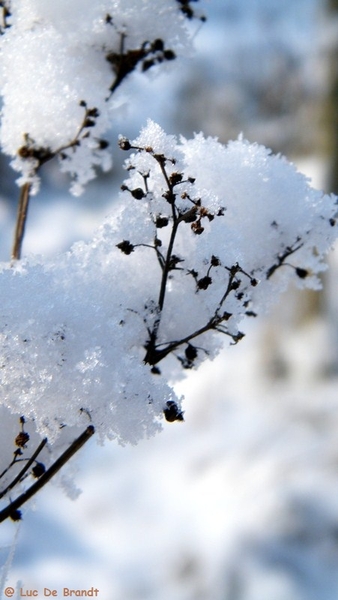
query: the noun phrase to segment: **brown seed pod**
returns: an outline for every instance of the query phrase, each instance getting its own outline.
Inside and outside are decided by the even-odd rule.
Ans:
[[[116,245],[116,247],[120,249],[124,254],[129,255],[133,252],[134,248],[134,245],[132,244],[127,240],[123,240],[122,242]]]
[[[25,447],[26,443],[28,442],[30,438],[29,434],[23,431],[19,433],[15,439],[15,444],[20,447]]]
[[[32,471],[33,476],[37,478],[41,477],[41,476],[45,473],[46,469],[43,463],[39,462],[37,462],[33,468]]]
[[[22,514],[20,510],[16,509],[12,511],[9,516],[14,521],[18,521],[22,519]]]
[[[169,401],[166,403],[166,407],[163,412],[164,412],[165,419],[169,422],[179,421],[183,421],[184,420],[182,412],[174,401]]]

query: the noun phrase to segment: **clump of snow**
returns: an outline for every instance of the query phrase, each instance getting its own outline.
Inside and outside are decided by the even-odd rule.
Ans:
[[[123,299],[123,285],[116,288],[119,278],[127,278],[116,258],[117,251],[112,244],[111,252],[107,253],[105,239],[92,242],[90,248],[80,244],[69,253],[50,263],[43,264],[33,260],[16,268],[7,267],[2,273],[1,297],[4,302],[1,312],[1,380],[2,388],[1,401],[12,410],[35,420],[38,431],[52,440],[64,425],[88,425],[88,413],[102,436],[117,437],[121,441],[134,443],[143,436],[153,434],[159,429],[155,419],[162,413],[166,398],[171,397],[171,392],[162,381],[160,385],[141,361],[139,346],[143,343],[140,334],[141,324],[135,316],[131,322],[132,331],[126,337],[123,323],[126,309]]]
[[[11,3],[10,26],[3,30],[0,48],[0,66],[3,103],[1,127],[1,144],[4,152],[13,158],[12,167],[22,174],[17,183],[32,182],[32,192],[37,192],[39,182],[36,172],[47,152],[59,155],[62,170],[70,173],[74,181],[70,191],[80,194],[84,185],[95,176],[95,167],[110,168],[108,151],[100,146],[100,141],[109,128],[121,98],[112,99],[110,90],[115,78],[121,75],[121,57],[129,55],[127,74],[141,67],[145,48],[159,40],[155,49],[148,52],[154,64],[147,63],[147,69],[187,52],[190,45],[190,38],[185,19],[176,0],[141,0],[120,0],[82,1],[50,3],[39,0],[25,0]],[[97,110],[97,116],[89,126],[84,126],[83,101],[89,107]]]
[[[168,402],[179,402],[167,380],[181,376],[181,367],[192,368],[207,357],[215,357],[225,338],[237,343],[242,337],[239,326],[244,317],[256,316],[270,304],[291,280],[302,287],[319,287],[318,275],[325,267],[323,259],[337,235],[335,224],[336,198],[311,189],[308,181],[284,157],[272,155],[266,148],[240,139],[223,146],[217,140],[198,134],[191,141],[168,135],[150,120],[136,140],[119,139],[121,147],[133,151],[125,163],[130,177],[124,182],[120,204],[89,243],[79,242],[68,252],[48,261],[34,257],[13,265],[2,264],[0,293],[1,339],[0,363],[1,403],[14,412],[34,420],[39,433],[55,441],[62,426],[77,427],[93,423],[102,438],[116,438],[122,443],[135,443],[143,437],[155,434]]]

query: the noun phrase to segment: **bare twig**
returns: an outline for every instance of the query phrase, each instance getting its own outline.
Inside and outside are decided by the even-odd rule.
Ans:
[[[13,480],[4,490],[0,492],[0,499],[6,495],[9,490],[13,489],[27,471],[45,446],[47,442],[47,438],[44,438],[36,450],[33,454],[27,461],[25,465],[18,474]],[[12,465],[19,461],[15,461],[9,466],[14,466]]]
[[[88,137],[89,133],[88,128],[92,127],[95,123],[95,119],[99,116],[99,111],[95,108],[88,108],[85,102],[81,100],[80,104],[85,110],[85,114],[82,122],[74,138],[67,144],[62,145],[53,151],[49,148],[37,147],[28,134],[25,134],[25,144],[17,151],[20,157],[26,159],[32,159],[36,162],[32,174],[37,174],[42,165],[48,162],[57,156],[62,156],[66,150],[79,146],[82,138]],[[19,200],[12,252],[11,256],[12,260],[20,260],[21,254],[30,197],[31,189],[31,183],[27,182],[21,187]]]
[[[22,494],[7,506],[0,512],[0,523],[8,518],[39,491],[49,481],[91,437],[95,431],[94,427],[90,425],[51,466],[35,483]]]
[[[268,279],[272,276],[274,272],[284,264],[285,264],[285,260],[291,255],[300,249],[303,245],[303,244],[298,237],[295,242],[294,246],[289,246],[285,249],[284,253],[277,256],[277,258],[278,262],[273,265],[267,270],[266,275],[266,279]]]
[[[21,255],[22,246],[24,235],[28,209],[29,204],[31,184],[27,182],[21,187],[20,193],[18,209],[17,214],[16,226],[14,236],[14,241],[12,249],[12,259],[16,260],[20,259]]]

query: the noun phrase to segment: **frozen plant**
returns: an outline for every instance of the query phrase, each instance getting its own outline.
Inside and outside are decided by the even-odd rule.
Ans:
[[[178,56],[189,52],[190,38],[188,23],[195,19],[205,19],[191,8],[191,0],[104,0],[93,2],[89,0],[61,0],[55,3],[38,0],[1,0],[0,7],[2,12],[0,65],[3,101],[1,127],[1,143],[3,151],[12,158],[12,167],[21,174],[18,180],[21,189],[20,216],[12,257],[19,258],[29,195],[38,192],[40,182],[39,173],[42,165],[55,157],[59,159],[61,170],[71,175],[71,192],[77,195],[81,193],[85,184],[95,177],[95,168],[100,167],[104,170],[111,168],[111,159],[105,135],[117,109],[126,99],[124,85],[133,71],[147,73],[159,67],[173,63]]]
[[[135,0],[91,2],[74,1],[70,12],[63,0],[54,7],[41,0],[2,1],[3,27],[1,64],[3,79],[2,149],[13,157],[13,167],[20,172],[21,195],[12,261],[1,266],[0,309],[0,366],[2,426],[6,429],[0,468],[0,497],[11,499],[0,513],[0,519],[21,517],[20,509],[96,431],[100,440],[112,439],[132,444],[159,431],[163,416],[169,421],[183,421],[183,410],[171,382],[206,358],[214,358],[226,339],[235,344],[244,336],[245,320],[265,311],[292,279],[299,287],[319,288],[318,274],[325,269],[324,257],[337,237],[337,198],[312,189],[307,179],[284,158],[240,138],[225,146],[198,133],[191,141],[166,134],[160,126],[150,120],[135,140],[119,137],[120,149],[129,153],[126,162],[127,177],[122,186],[119,204],[89,243],[78,242],[68,252],[49,260],[33,257],[20,258],[28,200],[38,187],[40,170],[44,163],[58,156],[61,168],[72,173],[72,191],[77,193],[94,174],[94,165],[108,166],[108,148],[104,136],[130,74],[137,69],[146,72],[188,50],[186,22],[200,17],[186,0]],[[8,457],[9,439],[15,438],[16,450]],[[26,488],[25,483],[32,475],[37,481]]]
[[[109,145],[104,136],[120,106],[128,100],[128,81],[133,71],[145,74],[176,64],[176,58],[190,52],[191,34],[197,32],[194,24],[206,20],[192,0],[105,0],[93,3],[89,0],[53,3],[42,0],[0,0],[0,66],[2,82],[1,143],[3,152],[12,158],[11,166],[19,173],[20,194],[11,264],[2,266],[2,290],[7,298],[1,317],[1,384],[0,417],[2,431],[0,461],[0,500],[21,494],[1,512],[1,519],[21,517],[19,506],[42,486],[94,432],[94,420],[86,406],[86,397],[92,395],[92,384],[100,382],[95,369],[102,364],[100,344],[95,345],[96,332],[89,343],[89,328],[86,342],[79,337],[72,348],[73,358],[66,356],[73,332],[72,319],[101,327],[96,317],[106,319],[107,326],[119,318],[113,306],[104,301],[106,315],[95,316],[93,272],[86,279],[84,262],[80,269],[76,263],[85,256],[71,252],[74,278],[80,277],[89,294],[87,314],[78,312],[79,306],[71,305],[71,295],[77,284],[62,274],[62,260],[67,271],[68,256],[60,257],[51,267],[49,280],[47,262],[42,265],[32,259],[19,263],[30,199],[39,189],[41,167],[50,160],[58,159],[61,170],[70,174],[72,194],[80,194],[85,184],[94,177],[96,168],[109,169],[111,165]],[[160,392],[140,360],[134,375],[139,378],[139,400],[128,409],[129,422],[118,416],[125,412],[121,403],[109,405],[118,425],[116,429],[102,428],[101,436],[116,436],[121,440],[136,441],[141,436],[159,429],[149,418],[143,400],[145,395],[150,399]],[[84,402],[79,402],[74,379],[72,386],[77,407],[71,418],[68,392],[64,394],[62,381],[72,363],[84,389]],[[32,303],[25,312],[34,331],[33,337],[25,336],[21,327],[18,339],[11,329],[12,318],[23,301],[26,292]],[[133,356],[119,356],[120,344],[111,338],[111,364],[126,374],[133,364]],[[119,377],[110,389],[108,404],[113,397],[128,397],[135,384]],[[46,409],[55,400],[53,411],[36,410],[36,402],[45,383],[56,391],[56,375],[60,389],[54,397],[46,395]],[[12,284],[15,280],[31,288],[25,292],[20,283],[19,303],[11,304],[5,281],[8,274]],[[19,361],[22,351],[29,359],[20,375],[16,359],[14,369],[18,375],[10,383],[8,376],[13,366],[13,351]],[[40,342],[45,349],[46,367],[34,365]],[[96,416],[104,422],[107,413],[103,403]],[[55,287],[60,276],[63,280],[61,297]],[[25,486],[32,476],[37,480],[26,492]],[[16,388],[20,393],[19,407],[14,401]],[[59,367],[67,364],[67,368],[56,374]],[[54,267],[58,261],[60,268],[58,275]],[[77,343],[80,350],[74,363]],[[48,311],[54,313],[48,324]],[[36,311],[42,307],[41,320]],[[125,430],[134,421],[134,429]],[[93,269],[95,260],[93,255],[90,261]],[[164,394],[171,398],[169,387]],[[16,341],[20,346],[9,348]]]

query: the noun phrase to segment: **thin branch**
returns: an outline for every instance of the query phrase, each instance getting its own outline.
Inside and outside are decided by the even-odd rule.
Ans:
[[[175,349],[208,331],[215,330],[219,325],[223,321],[227,318],[216,315],[210,319],[206,325],[202,327],[190,334],[179,340],[152,346],[149,347],[145,358],[144,362],[153,366],[157,364],[165,358],[168,354],[172,353]],[[165,348],[161,349],[158,348],[163,345],[165,345]]]
[[[95,431],[94,426],[90,425],[51,466],[35,483],[22,494],[1,511],[0,512],[0,523],[8,518],[25,503],[31,498],[50,481],[50,480],[91,437]]]
[[[19,473],[7,487],[0,494],[0,499],[6,495],[9,490],[13,489],[18,482],[20,481],[23,476],[28,470],[37,457],[40,453],[46,444],[47,442],[47,438],[44,438],[36,450],[33,454],[27,461],[27,462],[23,468]]]
[[[233,289],[233,282],[236,276],[237,272],[238,271],[230,271],[230,274],[228,282],[227,288],[216,310],[216,315],[217,315],[223,304],[230,293]]]
[[[12,259],[16,260],[20,259],[21,255],[22,246],[24,235],[26,222],[29,203],[30,196],[31,184],[27,182],[21,187],[17,214],[16,225],[14,236],[14,240],[12,250]]]
[[[174,186],[169,179],[164,165],[166,160],[160,155],[153,154],[153,156],[159,165],[163,176],[167,185],[168,191],[168,196],[171,200],[172,217],[173,223],[166,256],[162,266],[159,255],[157,255],[162,271],[159,295],[158,300],[158,317],[155,321],[150,337],[147,354],[144,362],[148,362],[147,357],[150,356],[154,352],[159,328],[161,320],[161,315],[164,305],[168,279],[171,268],[171,261],[173,249],[177,232],[178,226],[183,219],[177,216],[175,201]]]
[[[161,282],[159,297],[158,302],[159,310],[162,311],[163,309],[168,278],[169,274],[172,254],[173,249],[176,235],[179,223],[179,220],[176,220],[173,224],[169,242],[164,266],[162,275]]]
[[[37,163],[34,172],[36,175],[41,166],[53,159],[55,156],[60,155],[65,151],[79,145],[83,131],[87,129],[90,124],[94,123],[93,119],[97,118],[99,114],[97,109],[88,109],[84,101],[81,105],[85,108],[85,114],[82,122],[74,138],[67,144],[62,145],[53,151],[48,148],[34,148],[34,143],[27,134],[25,137],[27,142],[19,151],[19,155],[23,158],[34,158]],[[21,254],[30,197],[31,187],[31,183],[27,182],[21,187],[19,200],[12,252],[11,256],[12,260],[20,260]],[[83,137],[89,134],[87,131]]]
[[[284,253],[285,254],[280,255],[277,257],[278,261],[278,263],[276,263],[269,268],[266,273],[266,279],[268,279],[272,276],[275,271],[283,265],[285,260],[291,255],[300,249],[303,245],[303,243],[300,243],[294,247],[287,247]],[[298,238],[295,243],[299,242],[299,238]]]
[[[206,332],[214,330],[230,336],[235,343],[244,336],[240,332],[236,335],[231,333],[221,326],[223,322],[228,320],[231,315],[226,312],[219,314],[220,309],[228,296],[235,288],[234,281],[238,272],[241,272],[250,277],[247,273],[240,268],[238,264],[229,269],[229,278],[226,290],[221,299],[216,309],[213,317],[203,326],[190,334],[179,340],[164,343],[156,344],[157,339],[153,331],[150,336],[150,340],[147,346],[147,351],[144,362],[153,366],[161,361],[180,346],[187,343]],[[176,228],[181,220],[181,217],[176,222]],[[211,264],[207,272],[209,273],[212,266]],[[164,346],[161,350],[160,346]]]

